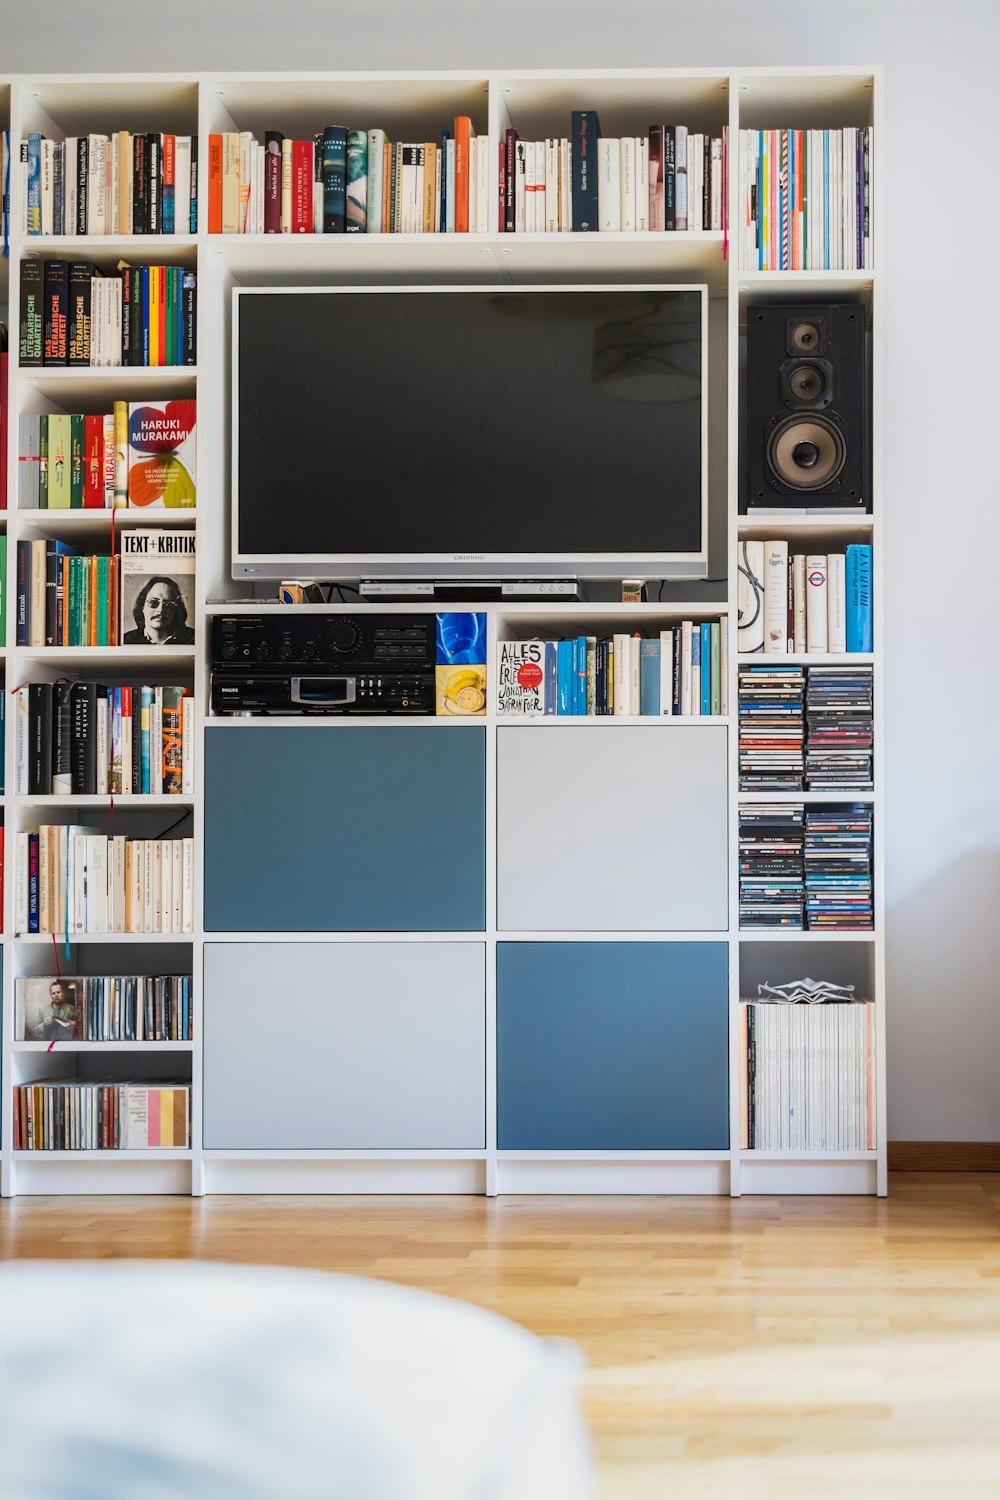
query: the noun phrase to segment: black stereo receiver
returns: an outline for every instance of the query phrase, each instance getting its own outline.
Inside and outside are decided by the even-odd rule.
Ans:
[[[212,623],[212,711],[216,714],[435,714],[435,615],[375,614],[349,615],[313,611],[215,616]]]

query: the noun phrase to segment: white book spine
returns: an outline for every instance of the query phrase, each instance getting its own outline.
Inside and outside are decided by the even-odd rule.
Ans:
[[[764,650],[766,654],[787,654],[788,594],[788,543],[783,540],[770,540],[764,543]]]
[[[738,615],[738,650],[742,653],[762,652],[764,648],[764,542],[755,540],[744,540],[739,543],[739,569],[737,599]]]
[[[560,197],[561,228],[563,232],[572,232],[572,226],[571,161],[571,148],[570,141],[566,138],[561,138],[560,147],[560,154],[561,158],[560,169],[561,192]]]
[[[52,235],[54,231],[54,141],[43,137],[40,144],[40,173],[41,231],[43,235]]]
[[[672,629],[660,631],[660,716],[673,716],[673,662],[674,644],[676,632]]]
[[[183,922],[183,839],[172,839],[171,844],[171,879],[172,901],[169,930],[175,934],[184,931]]]
[[[90,235],[106,233],[106,190],[107,138],[99,135],[90,135],[88,143],[88,215],[87,219],[88,231]]]
[[[194,713],[195,705],[194,698],[189,695],[183,698],[181,703],[182,725],[182,795],[189,796],[194,795]]]
[[[89,932],[105,933],[109,931],[108,915],[108,840],[104,835],[88,836],[87,899],[87,928]]]
[[[636,139],[628,136],[620,138],[620,227],[623,232],[636,232]]]
[[[125,929],[124,917],[125,907],[125,837],[117,834],[112,841],[112,858],[109,879],[109,890],[110,894],[109,913],[110,930],[116,933],[122,933]]]
[[[602,138],[598,139],[598,224],[600,232],[619,232],[621,228],[620,138]]]
[[[823,555],[808,555],[806,561],[806,620],[807,650],[811,653],[827,652],[828,647],[827,576],[827,557]]]
[[[846,587],[845,570],[846,559],[843,553],[828,554],[827,565],[827,611],[828,653],[842,654],[846,652],[846,612],[845,591]]]
[[[17,849],[15,903],[15,933],[28,933],[29,918],[28,913],[29,866],[29,835],[26,831],[17,833]]]
[[[182,912],[182,930],[186,933],[192,932],[194,927],[194,839],[186,836],[183,840],[183,889]]]
[[[526,145],[524,141],[518,140],[515,145],[515,186],[514,191],[515,233],[524,233],[526,229]]]
[[[168,934],[172,931],[173,897],[173,840],[161,840],[161,858],[160,862],[161,876],[160,901],[159,918],[160,916],[159,930],[161,934]]]
[[[559,142],[557,138],[551,137],[545,140],[545,216],[544,227],[546,233],[559,232]]]
[[[110,188],[107,205],[108,233],[119,234],[119,187],[121,167],[120,156],[120,135],[116,131],[110,138],[109,165]]]
[[[98,795],[108,795],[109,746],[109,705],[106,697],[99,697],[96,704],[96,791]]]
[[[793,650],[797,653],[804,653],[807,649],[806,606],[806,558],[804,554],[794,554],[791,559],[793,610]]]
[[[634,634],[628,638],[629,648],[629,714],[638,716],[641,712],[641,638]]]
[[[88,840],[86,835],[75,833],[71,835],[72,851],[71,871],[72,875],[72,888],[69,894],[72,919],[72,930],[77,933],[86,932],[86,914],[87,845]]]
[[[678,231],[688,229],[688,133],[687,127],[679,125],[675,127],[675,203],[676,227]]]
[[[29,690],[27,685],[22,685],[17,690],[14,703],[15,713],[15,791],[19,794],[27,794],[29,790],[29,749],[30,731],[29,708]]]
[[[526,233],[534,233],[536,229],[535,215],[537,174],[536,167],[537,156],[534,141],[526,141],[518,144],[523,152],[524,166],[524,194],[525,198],[524,219],[524,229]]]
[[[635,225],[637,232],[646,232],[649,228],[649,146],[648,137],[638,137],[636,141],[635,161],[636,165],[635,188]]]
[[[681,663],[680,686],[680,709],[681,715],[691,716],[692,712],[693,673],[692,660],[692,621],[684,621],[681,626]]]
[[[613,706],[614,716],[626,716],[630,711],[630,702],[631,698],[630,685],[631,659],[629,638],[628,634],[615,634],[612,639],[613,659]]]
[[[175,200],[174,231],[175,235],[186,235],[190,233],[191,144],[191,137],[178,135],[175,140]]]
[[[492,154],[490,137],[483,135],[475,138],[474,143],[476,162],[476,205],[475,226],[476,232],[487,233],[489,224],[489,212],[491,193],[494,182],[494,174],[492,170]],[[541,206],[544,199],[544,160],[539,147],[536,168],[536,195],[538,199],[536,228],[541,230]],[[438,224],[438,206],[439,198],[436,191],[433,227],[436,232]]]
[[[78,194],[77,175],[77,137],[67,137],[64,143],[64,232],[75,236],[76,230]]]

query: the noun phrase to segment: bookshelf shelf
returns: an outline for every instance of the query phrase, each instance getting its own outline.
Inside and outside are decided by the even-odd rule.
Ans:
[[[23,236],[18,183],[13,180],[10,260],[0,262],[0,298],[18,329],[21,264],[42,259],[182,265],[197,272],[198,365],[135,367],[20,367],[12,338],[7,452],[7,638],[0,643],[7,688],[55,677],[186,684],[193,688],[197,745],[192,795],[116,797],[113,830],[143,836],[186,816],[196,849],[194,930],[181,933],[87,933],[63,935],[15,933],[16,837],[39,822],[107,821],[110,797],[0,796],[7,828],[0,1063],[0,1192],[26,1191],[881,1192],[886,1191],[882,777],[881,454],[882,259],[877,200],[872,271],[757,272],[740,270],[739,129],[876,127],[881,148],[881,74],[875,68],[639,69],[67,75],[0,79],[13,150],[30,131],[58,138],[125,130],[198,136],[201,190],[196,234]],[[213,616],[286,611],[231,577],[231,292],[240,286],[642,284],[709,286],[709,579],[649,584],[650,603],[621,605],[604,586],[577,602],[465,604],[487,614],[489,712],[478,718],[212,718],[207,648]],[[596,108],[605,136],[639,136],[664,118],[729,141],[727,231],[529,234],[500,232],[496,192],[489,195],[485,234],[230,235],[207,232],[208,134],[240,131],[308,139],[332,121],[385,130],[391,140],[436,141],[461,113],[490,141],[491,163],[508,126],[526,140],[569,135],[573,109]],[[337,755],[407,754],[419,766],[397,854],[423,839],[423,776],[444,758],[475,752],[482,810],[475,878],[482,881],[481,923],[468,928],[447,908],[426,931],[396,916],[391,930],[306,930],[270,931],[267,911],[245,931],[211,926],[209,831],[217,830],[208,742],[233,750],[253,733],[291,759],[315,744],[318,767]],[[738,716],[526,718],[496,713],[496,645],[507,640],[641,633],[724,619],[729,624],[728,705],[736,705],[739,666],[875,667],[875,792],[739,792]],[[716,1119],[700,1150],[667,1133],[653,1150],[580,1138],[515,1151],[503,1143],[500,1081],[518,997],[508,973],[527,953],[560,974],[575,966],[573,1043],[589,1078],[630,1077],[673,1049],[661,1036],[610,1064],[604,1023],[630,993],[702,994],[679,1021],[717,1028],[689,1044],[716,1061],[692,1071],[699,1092],[718,1094]],[[872,354],[875,479],[870,514],[818,506],[741,510],[747,307],[810,300],[849,300],[863,307]],[[747,1152],[739,1147],[739,1006],[741,986],[804,975],[846,977],[876,1000],[876,1152]],[[344,974],[384,966],[363,1016],[344,1014],[347,1047],[373,1027],[358,1111],[373,1121],[371,1137],[397,1146],[342,1147],[317,1106],[313,1148],[221,1148],[205,1122],[221,1100],[247,1091],[223,1028],[208,1038],[243,953],[249,973],[298,974],[291,995],[318,990],[329,1007],[351,989]],[[17,542],[52,539],[100,553],[122,527],[176,527],[196,535],[195,647],[20,647],[16,640]],[[198,399],[197,509],[173,512],[18,509],[18,417],[109,411],[111,401]],[[859,804],[875,809],[875,927],[849,931],[739,929],[738,815],[748,803]],[[805,553],[872,544],[876,598],[874,652],[845,654],[737,655],[737,542],[783,538]],[[192,1149],[166,1151],[13,1151],[10,1088],[29,1069],[87,1068],[98,1051],[117,1078],[140,1066],[191,1075]],[[14,981],[51,973],[55,947],[63,973],[192,973],[194,1043],[14,1043]],[[443,1134],[459,1146],[427,1148],[382,1124],[399,1120],[413,1057],[394,1053],[415,965],[429,976],[419,1004],[443,1026],[432,1052],[444,1060],[435,1108],[463,1110],[470,1077],[483,1087],[470,1112],[480,1134]],[[565,900],[549,926],[531,926],[536,910],[504,906],[533,824],[563,795],[562,840],[536,901]],[[261,997],[259,1098],[295,1085],[314,1048],[274,1027],[273,994]],[[713,912],[679,916],[676,929],[660,930],[655,901],[668,884],[715,891]],[[688,785],[702,823],[672,839],[658,822],[658,797]],[[438,798],[429,824],[461,842],[469,817]],[[318,819],[337,778],[313,771],[306,787]],[[298,612],[355,614],[374,606],[344,595]],[[328,848],[309,865],[311,886],[321,888],[340,867]],[[275,883],[294,879],[286,840],[267,866]],[[388,888],[397,860],[384,859],[358,882]],[[596,889],[613,901],[622,881],[631,888],[614,912],[598,900],[572,925]],[[14,786],[15,714],[6,713],[6,763]],[[453,984],[461,1002],[445,1023],[436,1009]],[[677,733],[655,741],[620,730],[667,726]],[[435,607],[404,603],[380,607],[402,615]],[[616,1098],[606,1118],[616,1122],[632,1099]],[[446,862],[413,883],[437,886]],[[881,156],[876,152],[872,182],[881,194]]]

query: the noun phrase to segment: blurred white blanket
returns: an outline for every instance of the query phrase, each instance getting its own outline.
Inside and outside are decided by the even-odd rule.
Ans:
[[[0,1264],[0,1494],[12,1500],[338,1500],[583,1500],[591,1494],[589,1448],[578,1401],[579,1354],[570,1346],[551,1346],[508,1321],[463,1303],[383,1282],[316,1272],[193,1262],[35,1262]]]

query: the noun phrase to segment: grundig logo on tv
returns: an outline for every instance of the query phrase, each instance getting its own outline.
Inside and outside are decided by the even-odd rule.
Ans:
[[[484,560],[486,554],[453,554],[453,560],[457,561],[472,560]]]

